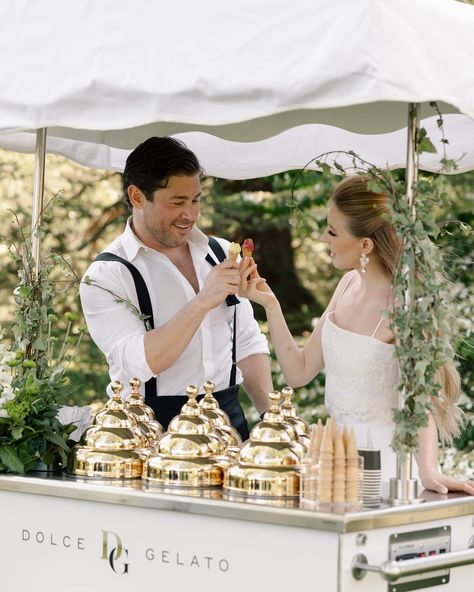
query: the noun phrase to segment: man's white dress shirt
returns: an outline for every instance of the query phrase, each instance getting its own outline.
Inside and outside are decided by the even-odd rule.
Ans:
[[[211,310],[206,316],[187,347],[172,366],[158,375],[153,374],[145,359],[144,340],[146,329],[143,322],[122,302],[117,302],[113,294],[130,301],[138,308],[138,300],[134,283],[130,272],[122,263],[98,261],[90,265],[84,276],[80,291],[83,310],[89,331],[94,341],[106,356],[111,380],[120,380],[124,386],[123,397],[130,391],[129,380],[137,376],[143,383],[155,375],[157,380],[157,391],[159,395],[185,395],[186,386],[195,384],[201,393],[204,380],[214,380],[217,390],[228,388],[231,369],[232,349],[232,331],[234,307],[224,303]],[[105,250],[126,259],[136,267],[143,277],[149,292],[153,310],[154,327],[158,328],[171,318],[195,296],[194,289],[173,263],[163,254],[148,247],[138,239],[131,228],[129,218],[125,230]],[[239,297],[240,302],[237,306],[237,339],[236,356],[237,362],[253,354],[269,354],[267,341],[254,318],[250,301]],[[205,259],[208,252],[208,239],[199,229],[193,228],[190,237],[189,246],[200,289],[212,267]],[[228,240],[218,239],[226,254],[229,244]],[[237,367],[236,383],[242,383],[242,374]],[[90,277],[95,285],[87,285],[83,280]],[[218,261],[211,251],[211,257]],[[110,384],[107,390],[111,395]]]

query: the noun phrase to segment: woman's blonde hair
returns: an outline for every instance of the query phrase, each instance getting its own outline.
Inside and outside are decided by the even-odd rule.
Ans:
[[[387,194],[373,192],[368,189],[369,178],[365,176],[348,176],[335,187],[331,200],[345,217],[350,233],[357,238],[369,238],[373,241],[375,255],[387,273],[393,277],[402,246],[402,242],[390,222],[390,213]]]
[[[461,429],[465,422],[465,418],[464,414],[457,404],[461,390],[461,382],[459,373],[456,368],[453,360],[450,360],[439,368],[436,374],[436,378],[441,387],[439,396],[432,398],[433,414],[441,439],[448,444],[452,445],[454,438],[459,437],[461,433]]]
[[[332,195],[331,200],[337,208],[345,217],[349,231],[356,238],[370,238],[374,245],[374,252],[385,271],[393,278],[402,247],[402,242],[390,221],[391,215],[388,203],[388,194],[381,192],[375,192],[368,189],[369,177],[364,175],[348,176],[336,186]],[[446,442],[451,443],[455,437],[459,436],[463,420],[463,414],[457,404],[460,393],[460,378],[452,358],[437,370],[436,377],[441,387],[441,396],[432,396],[432,403],[433,413],[441,439]]]

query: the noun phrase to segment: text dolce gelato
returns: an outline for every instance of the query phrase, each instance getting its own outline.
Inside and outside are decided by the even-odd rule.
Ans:
[[[85,539],[81,537],[74,537],[67,534],[61,534],[43,531],[41,530],[32,530],[23,528],[21,537],[23,542],[28,542],[36,544],[48,545],[58,547],[69,548],[79,550],[85,550]]]
[[[203,555],[187,554],[167,549],[156,549],[148,547],[145,552],[145,557],[150,561],[157,561],[163,564],[171,564],[171,565],[208,570],[216,570],[222,572],[227,572],[230,566],[228,560],[224,558],[219,558]]]

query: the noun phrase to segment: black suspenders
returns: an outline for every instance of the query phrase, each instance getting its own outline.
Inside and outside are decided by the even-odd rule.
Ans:
[[[241,302],[233,295],[229,295],[226,299],[227,306],[234,306],[233,324],[232,343],[232,362],[229,387],[236,385],[236,309],[235,305]],[[208,245],[221,263],[226,257],[226,256],[219,242],[214,237],[208,237]],[[212,259],[208,253],[205,259],[212,267],[216,265],[215,261]]]
[[[149,293],[145,282],[142,276],[138,270],[132,263],[121,257],[109,252],[103,252],[96,257],[94,261],[114,261],[119,262],[128,268],[131,274],[135,285],[141,314],[146,316],[149,328],[154,329],[153,310]],[[229,386],[234,386],[236,382],[236,305],[240,302],[235,296],[231,295],[226,298],[226,302],[228,306],[234,306],[232,345],[232,363]],[[227,257],[226,256],[221,246],[215,238],[209,237],[208,241],[211,249],[220,263]],[[156,378],[153,377],[145,383],[145,396],[157,396]],[[216,262],[208,253],[205,259],[211,266],[215,266]]]

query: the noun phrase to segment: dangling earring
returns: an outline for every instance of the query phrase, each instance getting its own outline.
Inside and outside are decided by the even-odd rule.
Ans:
[[[361,267],[361,273],[367,273],[367,266],[369,262],[369,257],[365,254],[363,253],[360,258],[359,260]]]

